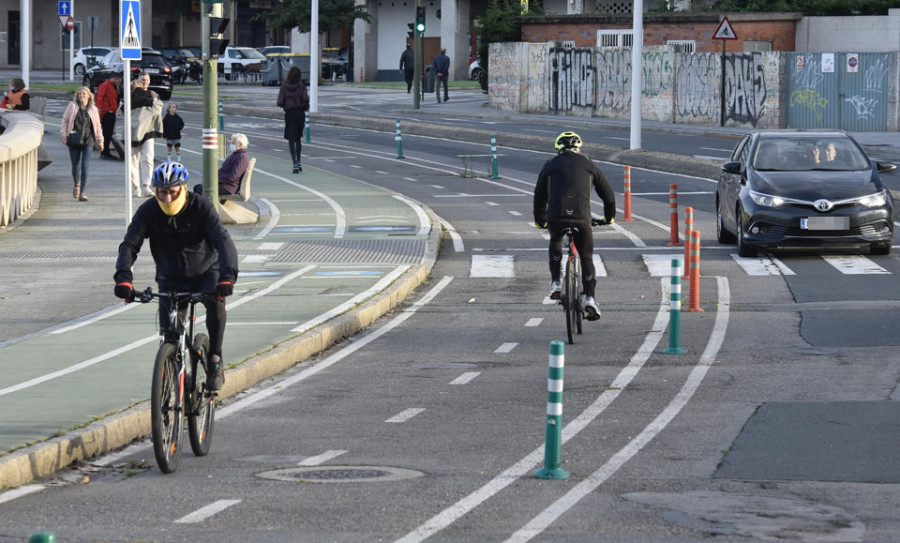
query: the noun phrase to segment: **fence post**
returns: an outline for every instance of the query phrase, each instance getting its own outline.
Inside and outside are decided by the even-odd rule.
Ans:
[[[627,164],[624,168],[624,216],[623,221],[633,221],[632,213],[631,198],[631,167]]]
[[[681,332],[681,262],[675,257],[671,262],[671,278],[669,324],[669,347],[662,352],[666,354],[683,354],[686,352],[681,346],[680,340]]]
[[[544,467],[535,472],[536,477],[544,479],[564,479],[569,477],[569,473],[559,466],[561,449],[562,408],[564,361],[564,343],[560,341],[552,341],[550,345],[548,392]]]
[[[670,184],[670,191],[669,201],[670,209],[670,241],[667,246],[680,246],[681,244],[679,237],[678,211],[677,206],[677,184]]]
[[[404,159],[402,148],[402,138],[400,120],[396,120],[396,132],[395,139],[397,143],[397,159]]]
[[[500,177],[498,173],[497,150],[496,140],[496,136],[492,134],[491,139],[491,179],[499,179]]]

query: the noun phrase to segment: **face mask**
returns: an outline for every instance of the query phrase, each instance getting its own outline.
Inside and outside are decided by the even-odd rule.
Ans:
[[[237,149],[235,144],[231,143],[230,145],[229,143],[229,148],[232,153],[236,151]]]
[[[186,204],[187,196],[187,191],[185,187],[182,187],[178,197],[168,202],[161,201],[157,195],[156,200],[161,209],[166,215],[171,216],[177,215],[183,208]]]

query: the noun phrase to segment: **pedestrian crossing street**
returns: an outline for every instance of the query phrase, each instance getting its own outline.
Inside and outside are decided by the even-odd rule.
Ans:
[[[893,273],[864,255],[817,255],[816,257],[843,275],[880,275]],[[472,255],[469,277],[515,278],[515,261],[513,255]],[[730,254],[731,258],[741,271],[750,276],[793,276],[797,274],[790,266],[778,258],[767,256],[748,258],[740,257],[736,254]],[[641,255],[641,259],[649,275],[653,277],[667,277],[671,275],[673,257],[683,261],[683,255],[646,253]],[[600,255],[594,254],[593,259],[598,277],[605,277],[608,273]],[[704,265],[701,261],[701,272]],[[680,263],[684,270],[684,262]]]

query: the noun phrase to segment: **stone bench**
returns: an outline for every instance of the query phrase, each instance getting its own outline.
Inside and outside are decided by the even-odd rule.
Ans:
[[[247,169],[244,173],[237,193],[233,194],[219,194],[219,200],[220,204],[219,209],[220,218],[224,224],[251,224],[258,221],[258,213],[247,208],[237,203],[250,201],[251,195],[251,181],[254,168],[256,161],[256,157],[250,159]]]

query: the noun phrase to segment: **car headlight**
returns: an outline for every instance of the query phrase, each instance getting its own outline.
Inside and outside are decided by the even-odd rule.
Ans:
[[[758,205],[768,207],[778,207],[786,203],[786,199],[780,197],[757,192],[755,191],[750,191],[749,194],[752,200]]]
[[[887,196],[884,191],[878,193],[862,197],[855,200],[861,205],[867,207],[882,207],[886,205],[887,201]]]

